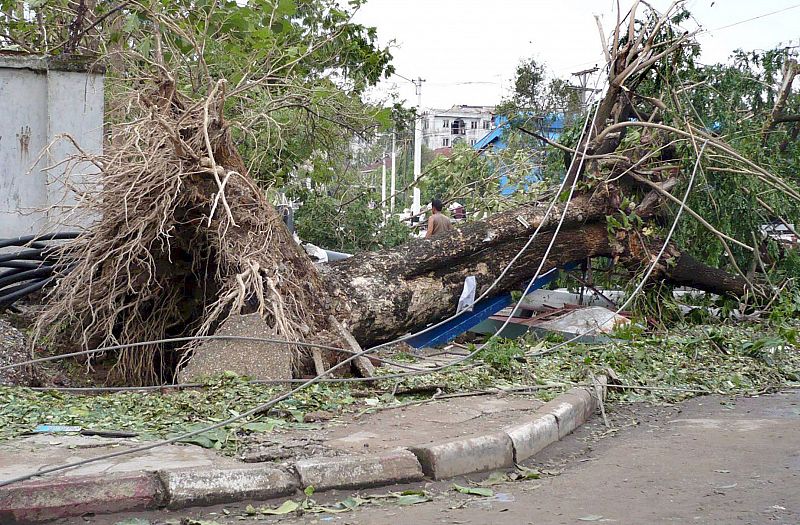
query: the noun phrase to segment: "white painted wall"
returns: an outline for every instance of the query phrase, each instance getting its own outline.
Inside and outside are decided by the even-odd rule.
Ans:
[[[77,152],[72,144],[66,141],[53,142],[60,134],[69,133],[86,152],[101,153],[103,141],[103,74],[91,73],[74,64],[59,64],[50,59],[21,56],[0,56],[0,238],[5,238],[57,230],[73,229],[81,224],[70,215],[78,198],[64,183],[65,164],[48,171],[44,168],[56,165]],[[68,185],[79,187],[90,181],[96,169],[93,165],[76,166]],[[53,143],[46,154],[42,155],[46,147]]]
[[[492,108],[484,108],[470,107],[460,111],[459,105],[447,110],[430,109],[424,117],[423,126],[423,133],[425,145],[431,149],[453,146],[453,140],[458,138],[470,145],[479,140],[489,133],[493,127],[492,114]],[[466,126],[464,135],[453,135],[451,126],[455,119],[462,119]],[[488,123],[488,128],[484,129],[484,122]],[[443,139],[447,139],[447,144],[443,144]],[[471,128],[474,121],[476,128]],[[444,127],[445,120],[449,126]]]

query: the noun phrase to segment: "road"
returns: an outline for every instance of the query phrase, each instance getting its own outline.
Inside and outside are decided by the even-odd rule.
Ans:
[[[400,488],[424,489],[433,495],[433,501],[404,507],[388,503],[364,505],[345,514],[308,514],[286,518],[244,515],[245,504],[175,512],[162,511],[124,516],[158,524],[187,518],[210,520],[221,524],[246,523],[251,520],[290,525],[322,524],[361,525],[428,524],[488,525],[493,524],[577,524],[593,522],[626,524],[685,523],[800,524],[800,390],[752,398],[701,397],[673,406],[618,405],[609,407],[609,429],[599,417],[539,455],[536,461],[525,464],[547,472],[541,479],[503,483],[492,486],[494,497],[478,497],[455,493],[451,481],[405,486]],[[80,523],[112,525],[123,519],[119,516],[83,518]],[[318,503],[331,504],[351,494],[333,493],[315,495]],[[487,478],[483,475],[456,481],[464,485]],[[363,493],[387,493],[387,488]]]

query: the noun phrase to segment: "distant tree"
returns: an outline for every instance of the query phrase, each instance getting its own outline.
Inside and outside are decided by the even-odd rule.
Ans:
[[[514,87],[513,93],[498,106],[498,112],[510,116],[520,116],[539,117],[554,113],[562,113],[569,116],[579,115],[581,108],[580,91],[571,86],[568,81],[557,77],[550,77],[547,73],[546,67],[533,58],[528,58],[520,62],[516,69],[513,83]]]

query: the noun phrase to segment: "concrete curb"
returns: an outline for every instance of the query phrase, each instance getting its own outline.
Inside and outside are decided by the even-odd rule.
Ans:
[[[295,467],[298,473],[303,487],[313,486],[316,491],[343,488],[362,488],[394,484],[403,482],[418,481],[424,479],[423,469],[414,454],[405,449],[401,448],[379,456],[341,456],[329,458],[311,458],[297,461]]]
[[[246,499],[264,500],[293,494],[299,485],[295,477],[283,471],[273,468],[255,467],[257,468],[213,469],[199,471],[193,468],[164,471],[158,473],[165,492],[165,502],[168,508],[177,509],[192,506],[203,506],[234,502]]]
[[[575,387],[536,410],[532,419],[504,428],[502,432],[407,448],[418,457],[426,476],[438,480],[468,474],[509,467],[530,457],[569,434],[590,418],[606,395],[606,376],[598,376],[593,387]]]
[[[549,445],[559,440],[559,432],[557,420],[552,414],[543,414],[533,419],[532,421],[505,428],[504,432],[508,435],[512,442],[514,451],[514,462],[517,463],[534,455]]]
[[[21,483],[0,488],[0,524],[16,524],[33,523],[66,517],[79,516],[90,513],[109,513],[157,508],[163,502],[163,490],[155,473],[135,472],[116,475],[62,477]]]
[[[429,445],[423,445],[415,447],[408,447],[410,451],[416,455],[426,476],[430,477],[436,480],[448,478],[470,473],[497,469],[513,464],[514,455],[512,439],[504,432],[471,437]]]
[[[0,524],[22,524],[78,516],[88,513],[108,513],[149,509],[164,506],[172,509],[240,501],[250,499],[259,500],[291,495],[299,488],[313,486],[316,491],[373,487],[432,478],[439,479],[509,467],[532,456],[572,432],[594,414],[607,393],[606,376],[597,376],[592,387],[575,387],[534,411],[532,417],[493,433],[398,449],[381,455],[312,458],[295,461],[292,473],[269,467],[200,470],[188,469],[97,476],[49,478],[0,488]]]

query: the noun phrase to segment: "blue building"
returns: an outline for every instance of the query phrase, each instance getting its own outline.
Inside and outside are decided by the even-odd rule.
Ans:
[[[542,117],[534,118],[522,115],[516,117],[510,122],[507,116],[498,115],[494,117],[495,128],[473,145],[474,149],[484,154],[489,151],[500,151],[509,147],[507,142],[509,134],[517,132],[514,127],[515,124],[522,124],[524,121],[527,126],[534,127],[536,132],[554,141],[558,139],[563,131],[565,124],[564,113],[553,113]],[[501,194],[505,196],[511,195],[517,191],[517,186],[510,184],[507,176],[501,176],[499,180]],[[528,182],[536,182],[541,180],[540,168],[535,168],[527,178]],[[502,172],[505,168],[500,165],[497,169]]]

